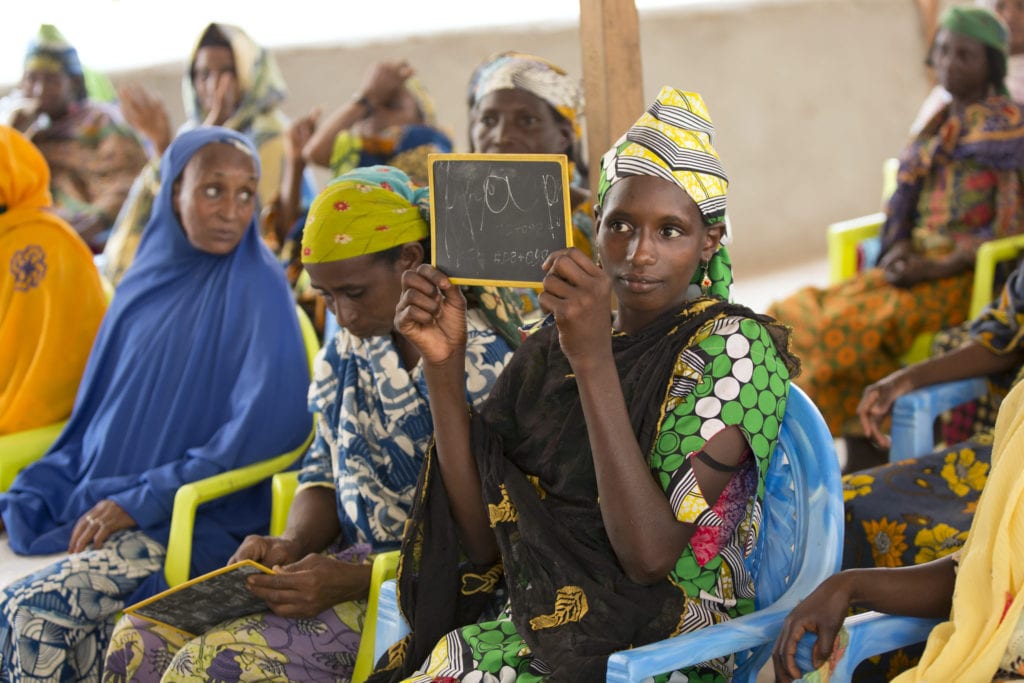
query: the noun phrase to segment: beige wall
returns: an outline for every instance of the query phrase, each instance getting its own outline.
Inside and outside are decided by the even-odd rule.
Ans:
[[[731,179],[729,211],[737,238],[732,254],[740,273],[774,269],[795,261],[824,256],[826,223],[878,210],[882,159],[896,155],[905,141],[907,128],[929,86],[923,62],[924,48],[914,0],[765,0],[751,4],[665,10],[640,15],[645,96],[653,97],[662,83],[702,92],[718,127],[718,146]],[[275,50],[292,94],[284,109],[293,116],[319,104],[327,110],[346,100],[360,83],[364,70],[377,59],[408,57],[438,101],[439,119],[452,129],[457,145],[465,147],[465,86],[477,61],[496,50],[513,49],[540,54],[580,74],[579,38],[573,27],[537,27],[441,35],[357,47],[323,46]],[[183,63],[114,75],[115,82],[129,77],[143,81],[165,95],[175,122],[181,122],[180,79]]]

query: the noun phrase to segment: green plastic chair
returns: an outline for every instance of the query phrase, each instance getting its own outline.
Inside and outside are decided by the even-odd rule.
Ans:
[[[67,422],[66,420],[60,422],[33,429],[0,436],[0,492],[8,490],[17,474],[25,467],[41,457],[60,434]]]
[[[378,606],[381,586],[386,581],[396,577],[400,551],[391,551],[378,554],[374,559],[371,577],[371,584],[367,602],[367,607],[352,679],[352,683],[363,683],[373,670]],[[288,513],[298,485],[298,472],[291,471],[275,474],[272,483],[273,499],[272,506],[271,535],[280,535],[285,529]]]
[[[180,487],[175,496],[165,562],[165,578],[169,586],[175,586],[188,580],[196,512],[199,505],[259,483],[288,468],[306,452],[313,437],[314,416],[310,433],[302,445],[290,451],[260,462],[218,474]],[[296,310],[307,354],[308,364],[312,375],[313,361],[319,349],[319,341],[312,325],[305,313],[297,305]]]

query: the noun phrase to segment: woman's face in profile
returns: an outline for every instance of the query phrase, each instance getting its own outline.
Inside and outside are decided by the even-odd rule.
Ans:
[[[979,41],[961,34],[943,28],[937,33],[931,59],[936,71],[937,79],[950,94],[961,101],[975,101],[982,98],[987,94],[989,86],[989,67],[985,46]]]
[[[547,102],[529,92],[519,89],[503,89],[494,91],[483,97],[471,111],[470,135],[473,151],[478,153],[501,154],[565,154],[573,142],[573,131],[570,123],[558,116]]]
[[[203,147],[189,160],[177,182],[172,204],[189,241],[196,249],[216,255],[228,254],[237,247],[249,226],[255,212],[258,178],[254,160],[246,150],[229,143],[213,143]]]

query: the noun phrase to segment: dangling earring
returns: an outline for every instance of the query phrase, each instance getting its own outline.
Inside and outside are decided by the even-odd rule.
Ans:
[[[712,283],[708,273],[709,264],[708,261],[701,261],[702,277],[700,284],[701,291],[704,296],[708,296]]]

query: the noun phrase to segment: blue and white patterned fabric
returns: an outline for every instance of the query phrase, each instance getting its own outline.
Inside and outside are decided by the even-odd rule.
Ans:
[[[328,486],[336,489],[339,519],[345,543],[370,543],[376,552],[399,547],[423,459],[434,433],[422,363],[408,371],[404,368],[391,337],[358,338],[343,329],[317,355],[309,397],[309,410],[319,412],[316,437],[305,457],[299,478],[301,487]],[[467,315],[466,387],[469,404],[477,407],[486,397],[511,355],[511,348],[490,326],[481,311],[471,309]]]

